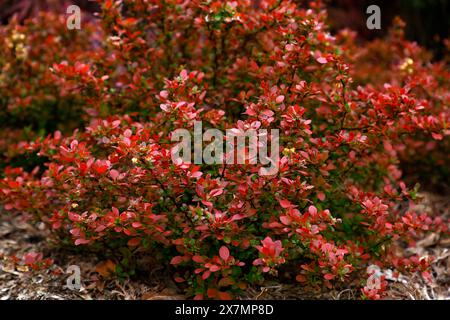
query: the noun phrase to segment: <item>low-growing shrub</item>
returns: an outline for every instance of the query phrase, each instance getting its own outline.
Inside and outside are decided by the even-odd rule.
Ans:
[[[35,141],[21,144],[21,148],[44,159],[45,165],[32,170],[8,166],[0,183],[0,200],[6,210],[25,214],[52,227],[54,238],[63,244],[81,246],[119,256],[123,265],[132,265],[131,259],[144,255],[153,255],[163,264],[172,266],[175,281],[192,297],[227,299],[238,294],[249,285],[273,278],[329,288],[357,280],[364,287],[367,267],[372,264],[404,271],[420,271],[428,278],[426,257],[398,257],[394,244],[402,241],[412,245],[415,238],[425,231],[445,232],[447,221],[427,216],[414,208],[417,190],[408,188],[402,180],[400,157],[413,145],[448,140],[448,89],[433,81],[448,81],[449,74],[428,62],[428,69],[437,71],[428,90],[439,88],[431,98],[421,93],[417,78],[422,81],[426,71],[397,80],[399,76],[358,74],[358,58],[352,55],[356,45],[349,39],[336,39],[327,31],[325,10],[318,1],[303,6],[289,0],[235,1],[102,1],[101,30],[96,31],[101,43],[86,42],[84,47],[89,49],[84,59],[69,54],[53,61],[51,71],[57,91],[69,94],[84,101],[86,127],[69,134],[57,131]],[[258,174],[262,164],[214,165],[173,162],[171,156],[173,131],[182,128],[193,130],[194,121],[202,121],[204,128],[231,129],[240,132],[250,129],[279,129],[281,153],[277,174],[268,176]],[[362,291],[365,298],[379,298],[385,288],[385,281],[377,287],[367,286]]]

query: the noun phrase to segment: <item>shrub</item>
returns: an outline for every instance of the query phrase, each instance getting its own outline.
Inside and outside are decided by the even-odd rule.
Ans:
[[[441,90],[428,100],[414,84],[415,78],[397,82],[394,76],[385,83],[364,84],[366,74],[359,75],[350,51],[356,47],[347,39],[336,39],[327,32],[326,13],[320,3],[312,2],[305,8],[292,1],[186,1],[103,1],[101,30],[95,31],[102,44],[86,42],[83,47],[90,49],[83,57],[67,55],[53,61],[52,68],[57,91],[69,94],[84,102],[87,127],[67,135],[57,131],[35,141],[21,144],[23,149],[44,159],[45,169],[5,168],[5,178],[0,181],[0,200],[7,210],[26,214],[49,225],[57,239],[63,244],[80,246],[117,255],[124,266],[132,266],[133,257],[153,254],[162,264],[174,266],[174,278],[191,297],[228,299],[251,284],[274,278],[330,287],[358,279],[364,287],[364,272],[370,264],[426,273],[429,260],[418,257],[398,257],[394,246],[399,241],[412,243],[421,232],[446,231],[446,222],[419,212],[413,206],[418,190],[410,190],[401,179],[399,150],[406,150],[411,144],[448,139],[448,92],[436,82],[432,85]],[[171,162],[171,135],[176,128],[192,128],[195,121],[203,121],[204,128],[235,129],[280,129],[281,156],[278,174],[271,176],[258,175],[259,165],[204,165]],[[377,288],[363,288],[363,297],[379,298],[386,285]],[[448,73],[428,63],[436,78],[448,82]],[[420,81],[424,76],[424,71],[417,76]]]
[[[450,114],[448,110],[449,100],[450,75],[447,61],[431,63],[432,55],[415,43],[406,40],[403,29],[406,25],[400,19],[396,19],[386,39],[377,39],[364,46],[357,46],[354,41],[354,34],[345,29],[338,36],[338,40],[344,47],[344,53],[354,66],[349,70],[356,84],[362,85],[379,90],[388,83],[406,88],[408,94],[423,101],[422,107],[431,110],[426,115],[417,114],[411,120],[424,129],[412,136],[408,135],[402,136],[399,144],[393,146],[393,150],[397,152],[406,176],[417,176],[420,180],[433,185],[435,190],[443,189],[450,177],[449,169],[447,164],[450,160],[450,148],[448,136]],[[432,127],[444,129],[444,134],[433,131]]]
[[[31,159],[31,155],[24,155],[20,144],[21,140],[31,140],[57,130],[68,133],[83,125],[83,107],[87,102],[75,89],[76,85],[68,91],[57,82],[50,68],[54,62],[66,59],[84,60],[89,58],[92,53],[91,43],[93,39],[91,26],[87,23],[83,32],[77,33],[64,32],[66,25],[65,17],[49,13],[40,13],[36,18],[28,20],[21,26],[14,18],[7,26],[0,26],[0,49],[2,53],[0,57],[0,121],[2,125],[0,132],[0,151],[2,155],[1,159],[13,165],[20,166],[27,162],[31,165],[39,164]]]

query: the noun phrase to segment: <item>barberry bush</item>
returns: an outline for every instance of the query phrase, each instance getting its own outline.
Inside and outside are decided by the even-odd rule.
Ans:
[[[364,287],[367,277],[366,268],[373,264],[403,272],[421,272],[427,278],[429,258],[398,256],[397,243],[412,245],[423,232],[447,232],[447,221],[429,217],[415,208],[418,190],[403,183],[401,163],[408,159],[433,159],[433,167],[447,170],[449,125],[450,74],[444,62],[432,62],[427,52],[404,38],[398,24],[387,38],[360,48],[349,30],[334,36],[328,31],[325,6],[319,1],[303,2],[285,0],[191,1],[169,0],[102,0],[99,20],[84,23],[81,30],[66,30],[63,17],[47,13],[20,25],[14,22],[0,28],[0,44],[8,53],[0,57],[1,116],[9,119],[2,131],[6,167],[0,180],[0,201],[5,209],[49,225],[58,244],[111,254],[121,262],[117,268],[133,270],[133,260],[149,254],[170,268],[174,279],[189,297],[220,299],[236,298],[248,285],[257,285],[271,279],[319,287],[345,286],[356,282],[365,298],[381,298],[386,285]],[[172,133],[179,128],[193,129],[194,121],[202,121],[204,129],[279,129],[281,154],[276,175],[259,175],[260,165],[212,165],[171,161]],[[25,130],[16,124],[25,119],[31,123]],[[27,155],[17,162],[18,155]]]

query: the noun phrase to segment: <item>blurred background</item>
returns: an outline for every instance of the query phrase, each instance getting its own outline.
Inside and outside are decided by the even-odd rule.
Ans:
[[[334,30],[341,29],[347,27],[358,32],[358,34],[361,40],[367,39],[368,40],[385,35],[394,18],[398,15],[406,24],[405,34],[409,40],[417,41],[421,45],[426,47],[435,53],[435,57],[440,59],[445,53],[445,46],[442,40],[450,38],[450,0],[340,0],[331,0],[329,9],[330,24]],[[372,4],[378,5],[381,9],[382,30],[369,30],[366,26],[366,20],[368,16],[365,9]]]
[[[441,58],[445,53],[445,46],[442,39],[449,38],[450,28],[450,0],[323,0],[328,5],[330,24],[333,30],[338,30],[347,27],[358,32],[359,39],[363,41],[382,36],[386,33],[394,17],[399,15],[406,23],[406,34],[408,39],[416,41],[434,52],[436,58]],[[79,5],[83,10],[93,13],[98,9],[95,1],[85,0],[0,0],[0,23],[7,23],[15,14],[20,21],[37,14],[39,10],[49,10],[64,13],[66,8],[71,4]],[[369,30],[366,26],[366,8],[373,4],[380,6],[382,17],[382,30]],[[299,3],[306,2],[306,0],[298,0]],[[252,0],[257,2],[260,0]]]

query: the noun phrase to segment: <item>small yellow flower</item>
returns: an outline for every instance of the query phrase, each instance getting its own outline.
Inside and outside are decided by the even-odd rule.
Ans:
[[[414,63],[414,60],[410,58],[408,58],[399,66],[400,70],[405,70],[409,72],[410,73],[412,73],[412,67]]]
[[[295,148],[285,148],[283,151],[283,155],[288,156],[291,154],[294,154],[295,152]]]
[[[132,161],[135,165],[136,164],[138,163],[138,159],[134,157],[133,156]]]

